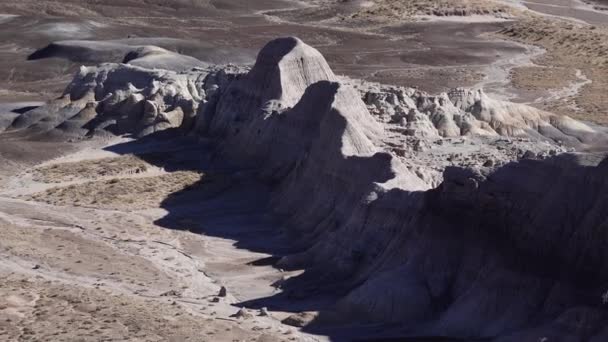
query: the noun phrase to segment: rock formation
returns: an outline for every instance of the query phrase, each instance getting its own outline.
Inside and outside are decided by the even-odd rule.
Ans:
[[[406,336],[443,336],[465,339],[489,338],[501,341],[534,341],[555,336],[601,341],[606,337],[607,314],[601,300],[608,274],[605,249],[608,220],[607,155],[601,153],[565,152],[570,149],[584,149],[604,144],[608,135],[604,129],[521,105],[491,99],[480,90],[459,89],[435,97],[407,88],[382,86],[335,76],[320,53],[295,37],[273,40],[261,51],[252,69],[231,66],[194,69],[184,72],[153,70],[131,65],[111,64],[81,69],[63,97],[19,116],[8,129],[39,134],[67,131],[73,136],[91,135],[105,130],[142,136],[170,128],[213,139],[218,152],[236,166],[256,169],[260,177],[273,183],[273,209],[298,238],[302,252],[282,258],[279,267],[307,269],[301,277],[288,280],[284,287],[305,294],[319,292],[322,285],[344,294],[337,307],[343,314],[378,322],[400,323]]]
[[[178,40],[158,39],[144,39],[133,38],[124,40],[102,41],[72,40],[54,42],[28,56],[29,61],[46,58],[63,58],[75,62],[93,64],[108,62],[121,62],[152,69],[159,69],[177,71],[182,71],[197,67],[205,67],[207,64],[193,57],[177,53],[161,47],[155,46],[149,43],[166,43],[166,45],[185,44]]]

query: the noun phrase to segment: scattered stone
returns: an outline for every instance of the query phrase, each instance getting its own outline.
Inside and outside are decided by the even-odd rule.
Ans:
[[[304,327],[308,325],[312,322],[319,316],[319,312],[302,312],[295,314],[288,317],[283,320],[282,323],[288,325],[296,327]]]
[[[523,154],[522,159],[535,159],[537,156],[537,154],[529,150],[528,150]]]
[[[243,308],[241,308],[238,312],[231,316],[229,317],[234,317],[238,319],[245,319],[243,320],[251,319],[254,317],[247,309]]]
[[[267,309],[266,307],[262,307],[259,312],[259,316],[263,316],[267,317],[271,315],[270,314]]]
[[[166,292],[165,292],[159,295],[162,297],[181,297],[182,295],[178,291],[174,290],[170,290]]]

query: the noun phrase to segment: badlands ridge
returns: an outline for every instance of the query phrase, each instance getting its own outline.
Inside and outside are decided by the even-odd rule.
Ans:
[[[608,142],[608,129],[519,104],[492,99],[481,90],[458,89],[435,96],[413,89],[371,83],[335,75],[319,52],[296,38],[279,38],[268,43],[259,54],[253,67],[207,65],[159,48],[141,47],[129,53],[123,64],[102,64],[96,67],[82,67],[61,98],[34,109],[2,119],[0,130],[18,137],[47,137],[72,141],[111,134],[162,139],[176,133],[211,145],[214,157],[271,185],[272,192],[270,209],[296,239],[299,252],[283,256],[275,266],[285,270],[304,269],[303,275],[286,280],[282,287],[297,297],[312,298],[328,293],[339,295],[334,309],[322,311],[315,320],[318,325],[352,321],[397,324],[387,334],[406,336],[438,336],[463,340],[490,339],[500,341],[604,341],[608,339],[607,318],[602,295],[608,290],[607,250],[608,206],[608,156],[602,151]],[[178,71],[185,62],[188,70]]]

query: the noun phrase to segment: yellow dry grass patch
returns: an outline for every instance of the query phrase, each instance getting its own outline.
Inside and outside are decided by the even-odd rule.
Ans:
[[[576,76],[574,70],[560,67],[551,67],[535,65],[516,68],[511,71],[511,78],[514,85],[519,89],[529,91],[557,90],[569,86],[571,83],[576,81]]]
[[[172,194],[182,191],[193,190],[209,179],[200,173],[191,171],[178,171],[172,173],[149,177],[118,178],[102,181],[94,181],[62,187],[56,187],[26,197],[26,199],[44,202],[55,205],[68,205],[92,207],[105,209],[124,210],[132,210],[159,207],[162,201]]]
[[[102,158],[102,159],[80,161],[49,165],[35,168],[32,172],[33,179],[38,182],[49,183],[56,183],[67,182],[82,179],[94,179],[100,177],[106,177],[117,176],[123,174],[133,174],[142,173],[148,170],[149,164],[134,155],[126,155],[126,156]]]
[[[515,81],[524,84],[524,89],[529,85],[543,85],[554,84],[571,77],[575,70],[579,70],[592,81],[581,89],[580,93],[567,101],[552,103],[545,109],[557,113],[602,124],[608,123],[608,97],[605,92],[608,87],[608,29],[604,27],[597,27],[531,16],[530,18],[521,20],[499,33],[504,37],[528,44],[540,46],[546,49],[547,53],[535,62],[540,65],[552,68],[547,70],[570,70],[570,77],[566,77],[567,73],[549,73],[523,74],[524,77],[516,77]],[[569,103],[573,103],[578,107],[578,111],[573,110]]]
[[[353,15],[353,18],[367,18],[372,19],[375,17],[386,19],[402,19],[417,15],[454,16],[485,15],[492,15],[503,16],[513,12],[513,8],[490,0],[389,0],[376,0],[373,6],[361,10]]]
[[[550,54],[554,54],[563,57],[576,58],[579,65],[590,64],[600,67],[608,67],[608,29],[606,28],[573,23],[569,22],[542,18],[531,16],[532,17],[520,20],[501,32],[506,37],[524,42],[542,46],[548,49]]]

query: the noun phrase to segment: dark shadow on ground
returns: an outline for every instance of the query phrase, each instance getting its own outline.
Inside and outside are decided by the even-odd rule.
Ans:
[[[133,141],[110,146],[105,149],[120,154],[133,154],[151,164],[169,171],[182,171],[187,170],[200,172],[204,175],[198,183],[168,196],[160,206],[168,211],[167,215],[154,223],[169,229],[184,230],[216,237],[234,240],[236,248],[267,254],[270,256],[248,263],[253,266],[264,266],[273,265],[284,256],[302,251],[306,246],[298,245],[298,238],[283,226],[280,218],[272,214],[269,207],[273,186],[259,180],[254,170],[241,169],[220,157],[211,141],[186,137],[178,130],[161,132]],[[294,312],[313,311],[323,312],[332,309],[340,295],[345,294],[349,288],[335,286],[323,286],[322,282],[332,284],[332,279],[319,279],[317,273],[305,271],[302,275],[276,285],[283,291],[269,297],[241,302],[237,306],[258,309],[265,307],[272,311]],[[374,336],[380,332],[387,333],[386,327],[375,325],[368,326],[351,321],[347,326],[321,319],[304,328],[306,332],[330,336],[331,340],[342,341],[352,340],[353,331],[359,331],[358,336]]]
[[[40,106],[24,106],[26,107],[17,108],[12,110],[13,113],[22,114],[23,114],[31,110],[38,108]]]
[[[257,265],[272,265],[284,256],[300,252],[310,247],[315,238],[295,234],[293,229],[285,229],[282,218],[273,213],[271,206],[273,185],[260,180],[256,169],[244,169],[234,164],[209,140],[185,136],[178,130],[157,133],[138,140],[111,146],[106,149],[121,154],[135,154],[149,163],[169,171],[192,170],[204,174],[198,183],[168,196],[160,206],[169,212],[155,223],[168,229],[185,230],[235,241],[234,247],[270,255],[250,264]],[[321,314],[303,330],[307,332],[327,336],[336,341],[350,341],[355,336],[363,341],[374,341],[381,337],[396,341],[425,341],[423,337],[405,338],[408,334],[403,327],[362,322],[352,318],[337,315],[334,309],[338,300],[357,285],[348,279],[349,275],[337,275],[316,265],[312,267],[307,266],[302,274],[274,284],[282,290],[267,297],[240,302],[236,305],[258,310],[264,307],[271,311],[296,312],[313,311]],[[321,132],[317,148],[324,150],[310,153],[324,153],[329,164],[336,162],[334,172],[346,172],[357,169],[365,186],[355,190],[355,194],[367,192],[374,182],[385,182],[393,177],[389,156],[380,153],[369,157],[345,157],[341,152],[342,136],[347,122],[338,112],[329,111],[329,119],[322,121],[332,132]],[[462,341],[435,337],[425,337],[427,341]],[[342,191],[337,188],[323,191]]]
[[[169,213],[155,223],[169,229],[186,229],[198,233],[234,240],[236,248],[269,254],[264,258],[249,263],[255,266],[274,265],[281,257],[301,251],[308,246],[297,244],[304,239],[284,227],[283,220],[272,213],[271,202],[273,186],[260,181],[255,169],[243,169],[233,165],[216,151],[216,147],[210,141],[185,137],[175,131],[159,133],[136,141],[116,145],[106,149],[122,154],[135,154],[152,164],[170,171],[195,170],[205,174],[197,185],[170,195],[161,204]],[[555,182],[546,176],[552,174],[553,163],[545,161],[527,161],[508,164],[494,171],[480,187],[480,192],[446,192],[439,189],[422,194],[426,196],[440,196],[431,201],[435,206],[428,206],[427,228],[455,243],[478,241],[474,248],[493,251],[508,258],[509,267],[525,274],[542,275],[542,279],[568,281],[578,288],[592,280],[600,266],[589,262],[589,269],[576,268],[571,260],[561,260],[559,251],[547,251],[543,258],[530,253],[525,241],[513,241],[512,227],[517,226],[517,216],[507,216],[499,226],[493,218],[507,212],[500,202],[488,202],[481,208],[475,204],[480,202],[476,197],[499,192],[512,203],[520,203],[523,190],[510,187],[508,180],[514,177],[538,182],[539,176],[545,182]],[[351,341],[355,335],[359,341],[481,341],[485,340],[457,339],[434,336],[411,336],[408,327],[386,324],[369,324],[332,317],[332,310],[339,298],[354,286],[340,279],[327,278],[308,267],[303,274],[278,284],[282,291],[270,296],[242,302],[236,305],[254,309],[266,307],[271,311],[299,312],[306,311],[322,312],[320,316],[303,331],[327,336],[336,341]],[[596,179],[606,161],[598,167],[581,166],[568,173],[571,178],[555,191],[571,191],[588,186],[584,179]],[[547,187],[541,184],[526,190],[540,192]],[[562,268],[566,267],[576,279],[565,278]],[[459,222],[469,230],[458,229],[448,222]],[[596,300],[588,294],[596,293],[595,288],[585,289],[589,300]],[[556,268],[550,267],[547,259],[555,261]],[[576,155],[562,155],[561,160]],[[541,170],[532,175],[529,170]],[[327,147],[338,146],[328,142]],[[474,197],[462,197],[466,193]],[[565,244],[556,242],[556,247]]]

